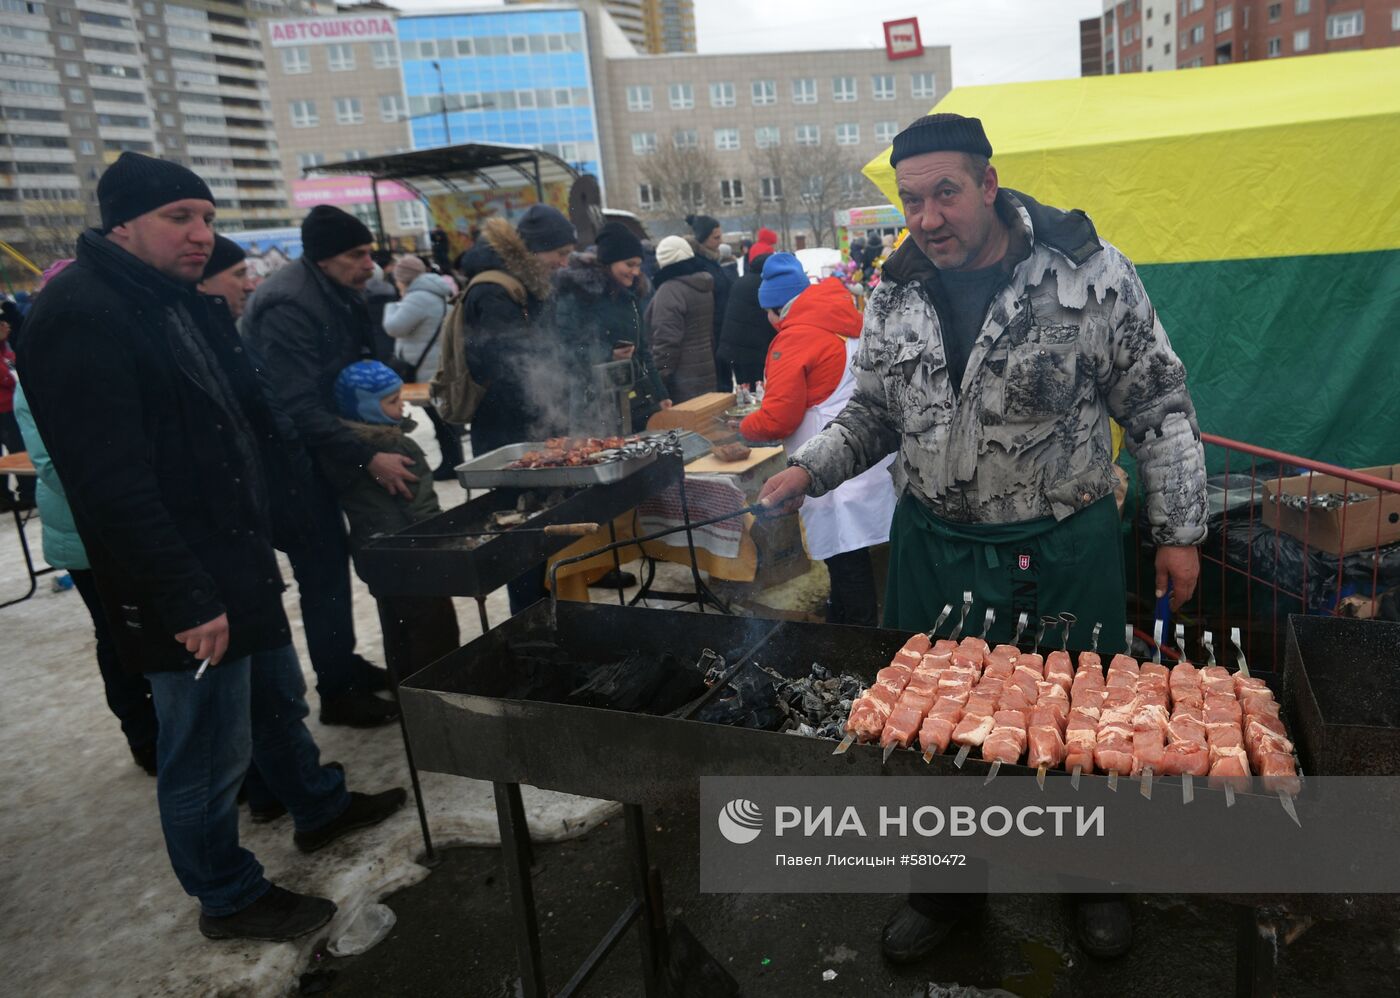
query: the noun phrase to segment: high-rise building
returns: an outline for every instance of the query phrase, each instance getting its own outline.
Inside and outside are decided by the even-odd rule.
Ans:
[[[601,5],[637,52],[645,54],[658,54],[696,51],[696,35],[694,15],[694,0],[601,0]],[[538,3],[550,0],[506,0],[507,3]]]
[[[42,264],[69,251],[80,228],[97,220],[95,184],[103,169],[127,149],[183,162],[207,179],[219,203],[221,225],[232,229],[286,224],[289,216],[254,9],[248,0],[200,0],[196,7],[153,0],[0,0],[0,204],[0,237]]]
[[[1258,3],[1232,0],[1105,0],[1101,24],[1102,72],[1106,74],[1188,68],[1281,57],[1400,45],[1400,9],[1393,0],[1275,0]],[[1081,53],[1085,76],[1093,64],[1093,38],[1081,30]]]
[[[1081,76],[1093,76],[1102,75],[1104,71],[1103,56],[1103,22],[1100,17],[1080,20]]]
[[[281,148],[281,163],[294,217],[298,219],[317,203],[332,203],[354,213],[373,228],[376,223],[373,197],[368,184],[347,177],[317,178],[313,170],[323,164],[407,151],[411,148],[408,104],[403,91],[396,9],[380,4],[364,4],[325,17],[269,18],[262,25],[273,111]],[[386,190],[381,197],[381,209],[387,236],[422,240],[428,230],[422,202]]]
[[[602,174],[602,168],[591,64],[584,15],[576,6],[524,5],[451,14],[402,16],[398,23],[403,78],[413,148],[420,148],[480,141],[541,146],[584,172]]]

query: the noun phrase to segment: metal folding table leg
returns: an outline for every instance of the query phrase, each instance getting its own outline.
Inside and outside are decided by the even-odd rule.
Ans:
[[[490,626],[486,606],[486,598],[483,594],[475,597],[478,606],[479,616],[481,626],[482,634],[484,634],[490,630]]]
[[[494,783],[495,802],[502,844],[504,866],[511,898],[517,959],[521,975],[521,998],[547,998],[531,875],[530,847],[522,809],[517,810],[520,794],[519,784]]]
[[[23,595],[0,604],[0,609],[23,602],[32,597],[37,590],[37,580],[39,576],[57,571],[52,567],[36,570],[34,566],[32,555],[25,533],[25,521],[20,510],[11,510],[13,516],[29,581],[29,588]]]

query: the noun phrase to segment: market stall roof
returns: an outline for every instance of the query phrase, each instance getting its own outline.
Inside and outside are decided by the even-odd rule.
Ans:
[[[1395,225],[1400,126],[1400,49],[1390,48],[1241,63],[1165,73],[1144,73],[956,88],[938,102],[936,110],[981,118],[995,153],[993,158],[1003,185],[1029,193],[1043,203],[1086,210],[1102,233],[1138,264],[1374,251],[1400,247],[1400,226]],[[865,167],[864,173],[898,205],[888,147]]]
[[[536,147],[479,142],[396,154],[368,157],[314,167],[306,172],[368,176],[375,182],[394,181],[426,197],[447,193],[518,187],[524,182],[537,188],[556,183],[572,184],[580,174],[562,158]]]

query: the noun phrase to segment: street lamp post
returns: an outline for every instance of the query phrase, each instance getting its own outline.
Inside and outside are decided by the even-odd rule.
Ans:
[[[439,91],[441,103],[441,112],[445,136],[445,145],[451,146],[452,142],[450,123],[446,100],[446,95],[443,75],[441,66],[436,60],[430,63],[437,73],[439,85]]]

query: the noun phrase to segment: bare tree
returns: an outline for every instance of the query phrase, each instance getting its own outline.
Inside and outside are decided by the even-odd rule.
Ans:
[[[645,183],[651,186],[659,204],[643,210],[656,217],[679,221],[686,215],[703,210],[710,198],[717,197],[715,161],[709,150],[701,146],[678,147],[667,141],[655,151],[641,160],[639,171]]]
[[[17,241],[13,246],[41,268],[45,268],[55,260],[73,257],[77,240],[86,227],[86,210],[81,202],[53,200],[27,200],[20,203],[25,231],[23,240]]]
[[[754,191],[760,225],[764,215],[770,211],[783,246],[792,245],[792,224],[794,213],[800,206],[796,200],[794,151],[785,146],[775,144],[757,150],[752,161],[757,181]]]
[[[828,144],[804,148],[800,157],[796,157],[795,183],[802,210],[816,245],[834,245],[836,237],[834,214],[837,210],[856,204],[862,192],[859,180],[862,163],[849,148]]]

